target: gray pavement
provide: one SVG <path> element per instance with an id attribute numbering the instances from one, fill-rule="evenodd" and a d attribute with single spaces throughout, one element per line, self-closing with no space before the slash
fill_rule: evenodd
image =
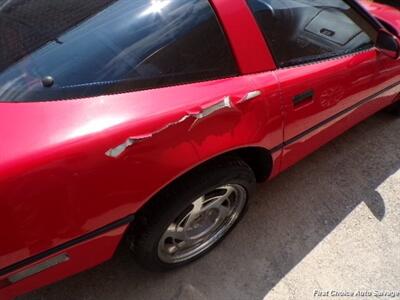
<path id="1" fill-rule="evenodd" d="M 160 274 L 143 271 L 135 264 L 127 249 L 121 249 L 112 260 L 90 270 L 20 298 L 33 300 L 46 299 L 65 300 L 140 299 L 194 300 L 209 299 L 328 299 L 378 299 L 360 294 L 354 297 L 323 297 L 322 292 L 355 292 L 371 293 L 400 291 L 400 120 L 383 113 L 379 113 L 351 130 L 269 183 L 260 185 L 246 216 L 232 234 L 207 256 L 187 267 L 173 272 Z M 389 295 L 380 299 L 400 299 Z"/>

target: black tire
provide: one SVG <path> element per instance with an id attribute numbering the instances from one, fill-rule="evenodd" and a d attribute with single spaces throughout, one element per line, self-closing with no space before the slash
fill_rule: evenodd
<path id="1" fill-rule="evenodd" d="M 128 240 L 136 260 L 140 265 L 146 269 L 154 271 L 167 271 L 187 264 L 199 258 L 204 255 L 214 247 L 228 234 L 239 221 L 245 212 L 248 200 L 255 188 L 256 182 L 255 176 L 252 170 L 246 163 L 239 159 L 235 158 L 224 158 L 198 168 L 189 174 L 178 180 L 163 191 L 145 207 L 138 217 L 138 222 L 132 226 L 132 233 L 128 235 Z M 228 230 L 213 244 L 196 256 L 182 262 L 172 263 L 167 263 L 161 260 L 158 253 L 159 241 L 170 224 L 186 211 L 196 199 L 213 191 L 219 187 L 229 184 L 233 184 L 242 186 L 246 192 L 246 203 L 238 218 L 234 222 Z"/>
<path id="2" fill-rule="evenodd" d="M 400 100 L 396 102 L 395 103 L 388 107 L 387 111 L 392 114 L 398 117 L 400 117 Z"/>

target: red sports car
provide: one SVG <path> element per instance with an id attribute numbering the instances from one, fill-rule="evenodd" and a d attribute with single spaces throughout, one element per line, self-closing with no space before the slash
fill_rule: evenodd
<path id="1" fill-rule="evenodd" d="M 1 0 L 0 8 L 0 299 L 8 299 L 96 265 L 110 258 L 123 239 L 127 241 L 139 263 L 151 270 L 167 270 L 186 264 L 202 256 L 220 241 L 241 218 L 256 183 L 272 178 L 321 146 L 372 114 L 387 107 L 399 114 L 400 72 L 400 11 L 387 6 L 351 0 Z"/>

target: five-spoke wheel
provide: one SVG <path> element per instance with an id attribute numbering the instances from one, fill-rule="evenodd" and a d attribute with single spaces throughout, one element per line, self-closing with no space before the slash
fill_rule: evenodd
<path id="1" fill-rule="evenodd" d="M 222 240 L 240 219 L 245 210 L 248 199 L 255 186 L 255 176 L 251 168 L 242 160 L 235 158 L 225 158 L 198 168 L 169 186 L 147 205 L 138 216 L 137 221 L 131 228 L 129 238 L 131 247 L 138 262 L 147 269 L 156 270 L 168 270 L 188 263 L 200 257 Z"/>
<path id="2" fill-rule="evenodd" d="M 184 261 L 193 257 L 199 254 L 219 240 L 230 228 L 235 222 L 241 213 L 246 203 L 247 195 L 245 188 L 237 184 L 229 184 L 217 188 L 213 191 L 204 195 L 193 201 L 184 214 L 180 216 L 170 224 L 160 240 L 158 248 L 158 254 L 161 260 L 167 263 L 174 263 Z"/>

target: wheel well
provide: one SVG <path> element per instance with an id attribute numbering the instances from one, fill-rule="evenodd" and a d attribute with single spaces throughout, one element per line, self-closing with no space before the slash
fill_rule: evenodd
<path id="1" fill-rule="evenodd" d="M 146 226 L 147 221 L 146 220 L 145 215 L 153 210 L 155 204 L 157 204 L 159 196 L 163 193 L 168 193 L 176 184 L 180 184 L 187 176 L 193 176 L 194 173 L 200 169 L 216 163 L 221 160 L 228 159 L 234 157 L 242 159 L 246 163 L 247 163 L 254 173 L 256 178 L 257 182 L 262 182 L 268 179 L 271 173 L 273 164 L 271 153 L 266 149 L 259 147 L 249 147 L 235 150 L 221 154 L 201 164 L 178 178 L 162 189 L 141 207 L 136 213 L 137 218 L 130 226 L 126 234 L 133 236 L 136 230 L 140 230 L 141 226 Z"/>
<path id="2" fill-rule="evenodd" d="M 191 176 L 202 168 L 205 168 L 210 165 L 216 164 L 220 161 L 226 159 L 233 158 L 239 158 L 249 165 L 253 172 L 256 178 L 257 182 L 263 182 L 267 180 L 271 174 L 273 165 L 272 156 L 269 150 L 259 147 L 248 147 L 234 150 L 218 155 L 202 163 L 186 173 L 182 175 L 170 183 L 165 187 L 158 192 L 153 198 L 156 198 L 159 194 L 167 191 L 174 188 L 174 184 L 179 184 L 186 176 Z M 153 200 L 151 200 L 146 203 L 145 206 Z"/>
<path id="3" fill-rule="evenodd" d="M 250 147 L 248 148 L 244 148 L 236 150 L 224 154 L 221 156 L 237 156 L 239 157 L 250 166 L 254 173 L 258 182 L 262 182 L 268 179 L 271 173 L 273 164 L 271 153 L 266 149 L 259 147 Z"/>
<path id="4" fill-rule="evenodd" d="M 247 163 L 254 173 L 256 178 L 257 182 L 262 182 L 267 180 L 271 174 L 273 165 L 272 156 L 269 150 L 259 147 L 249 147 L 238 149 L 221 154 L 206 161 L 176 179 L 162 189 L 147 202 L 139 211 L 145 210 L 149 206 L 151 207 L 154 199 L 161 193 L 167 192 L 168 190 L 173 189 L 175 184 L 179 184 L 185 177 L 190 176 L 201 168 L 203 168 L 230 157 L 237 157 L 241 159 L 246 163 Z"/>

